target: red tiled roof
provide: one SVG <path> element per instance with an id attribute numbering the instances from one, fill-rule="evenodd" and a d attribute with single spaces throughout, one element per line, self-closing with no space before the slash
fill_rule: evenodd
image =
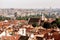
<path id="1" fill-rule="evenodd" d="M 18 40 L 20 36 L 18 35 L 16 36 L 2 36 L 2 40 L 4 40 L 6 38 L 7 40 L 11 39 L 9 40 Z"/>

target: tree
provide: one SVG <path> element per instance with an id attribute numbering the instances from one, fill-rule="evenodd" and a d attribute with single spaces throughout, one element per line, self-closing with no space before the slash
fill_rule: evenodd
<path id="1" fill-rule="evenodd" d="M 33 23 L 32 26 L 34 27 L 39 26 L 37 23 Z"/>
<path id="2" fill-rule="evenodd" d="M 0 22 L 2 20 L 2 16 L 0 16 Z"/>
<path id="3" fill-rule="evenodd" d="M 51 24 L 48 22 L 44 22 L 43 27 L 47 29 L 47 28 L 51 28 Z"/>
<path id="4" fill-rule="evenodd" d="M 57 27 L 57 25 L 56 20 L 51 23 L 52 27 L 53 28 Z"/>
<path id="5" fill-rule="evenodd" d="M 57 18 L 56 21 L 57 26 L 60 28 L 60 18 Z"/>
<path id="6" fill-rule="evenodd" d="M 15 19 L 20 20 L 21 20 L 21 16 L 20 16 Z"/>

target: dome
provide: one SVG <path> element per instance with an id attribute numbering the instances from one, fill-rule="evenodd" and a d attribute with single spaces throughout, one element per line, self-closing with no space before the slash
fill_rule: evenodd
<path id="1" fill-rule="evenodd" d="M 6 22 L 8 22 L 8 20 L 3 21 Z"/>

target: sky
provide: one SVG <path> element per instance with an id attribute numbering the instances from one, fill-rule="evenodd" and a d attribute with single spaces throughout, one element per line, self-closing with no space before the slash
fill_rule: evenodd
<path id="1" fill-rule="evenodd" d="M 49 7 L 54 8 L 60 8 L 60 0 L 0 0 L 0 8 L 51 8 Z"/>

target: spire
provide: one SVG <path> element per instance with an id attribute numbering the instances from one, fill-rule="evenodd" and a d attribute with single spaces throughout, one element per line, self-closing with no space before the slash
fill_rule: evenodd
<path id="1" fill-rule="evenodd" d="M 45 17 L 43 13 L 42 15 L 42 19 L 43 21 Z"/>

